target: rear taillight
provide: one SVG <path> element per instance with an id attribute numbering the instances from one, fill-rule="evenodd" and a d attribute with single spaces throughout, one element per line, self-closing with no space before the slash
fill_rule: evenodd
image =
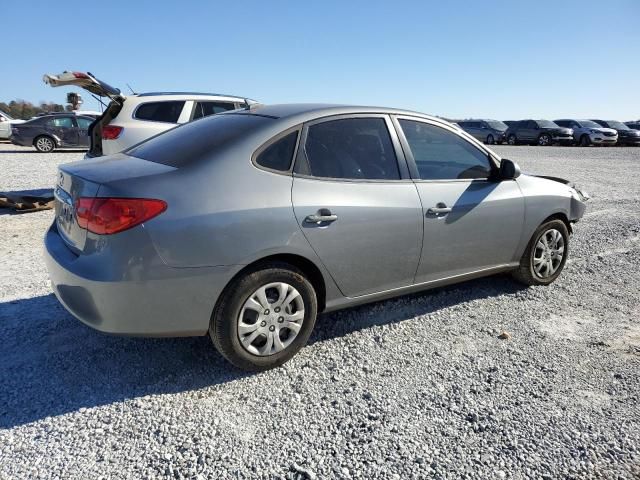
<path id="1" fill-rule="evenodd" d="M 102 139 L 107 140 L 113 140 L 118 138 L 124 129 L 123 127 L 110 125 L 102 126 Z"/>
<path id="2" fill-rule="evenodd" d="M 167 206 L 165 201 L 154 199 L 130 198 L 96 198 L 80 197 L 75 203 L 77 221 L 79 226 L 91 232 L 102 235 L 114 234 L 131 228 L 153 218 L 166 210 Z"/>

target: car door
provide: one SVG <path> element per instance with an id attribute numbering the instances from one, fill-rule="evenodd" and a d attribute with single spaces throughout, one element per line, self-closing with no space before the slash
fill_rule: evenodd
<path id="1" fill-rule="evenodd" d="M 77 125 L 74 118 L 70 116 L 52 116 L 47 122 L 47 130 L 58 138 L 61 142 L 63 146 L 75 146 L 78 142 L 78 132 Z"/>
<path id="2" fill-rule="evenodd" d="M 524 218 L 524 199 L 516 180 L 500 181 L 492 180 L 497 168 L 487 151 L 457 134 L 455 130 L 426 120 L 409 117 L 398 117 L 395 121 L 423 207 L 424 232 L 422 254 L 414 282 L 422 283 L 512 264 L 521 237 Z"/>
<path id="3" fill-rule="evenodd" d="M 484 140 L 484 131 L 481 122 L 470 122 L 470 123 L 472 127 L 470 132 L 473 137 L 480 141 Z"/>
<path id="4" fill-rule="evenodd" d="M 384 115 L 348 115 L 319 120 L 305 125 L 296 161 L 292 191 L 292 201 L 296 218 L 304 235 L 327 269 L 344 295 L 351 297 L 412 285 L 419 258 L 422 242 L 422 209 L 416 188 L 409 176 L 405 160 L 389 118 Z"/>
<path id="5" fill-rule="evenodd" d="M 535 134 L 536 125 L 534 121 L 530 120 L 521 123 L 517 136 L 519 141 L 530 142 L 534 140 Z"/>
<path id="6" fill-rule="evenodd" d="M 78 146 L 89 146 L 89 139 L 88 132 L 89 126 L 93 123 L 93 119 L 82 117 L 76 117 L 76 121 L 78 126 Z"/>

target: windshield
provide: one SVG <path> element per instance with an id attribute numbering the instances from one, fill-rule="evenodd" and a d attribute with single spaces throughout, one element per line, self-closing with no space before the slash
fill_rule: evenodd
<path id="1" fill-rule="evenodd" d="M 579 123 L 583 128 L 602 128 L 602 126 L 590 120 L 580 120 Z"/>
<path id="2" fill-rule="evenodd" d="M 203 118 L 169 130 L 153 137 L 125 151 L 127 155 L 178 168 L 182 167 L 207 157 L 213 152 L 226 146 L 272 120 L 266 117 L 247 114 L 221 114 Z"/>
<path id="3" fill-rule="evenodd" d="M 536 120 L 537 123 L 540 128 L 558 128 L 558 125 L 551 121 L 545 120 Z"/>
<path id="4" fill-rule="evenodd" d="M 500 121 L 487 121 L 486 123 L 492 128 L 494 129 L 503 131 L 507 129 L 508 127 L 506 124 Z"/>
<path id="5" fill-rule="evenodd" d="M 621 122 L 617 121 L 613 121 L 609 120 L 611 121 L 607 121 L 608 126 L 611 128 L 618 130 L 630 130 L 630 128 L 626 125 Z"/>

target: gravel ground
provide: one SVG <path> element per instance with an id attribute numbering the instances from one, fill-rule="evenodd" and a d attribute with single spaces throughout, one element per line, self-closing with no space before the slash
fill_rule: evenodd
<path id="1" fill-rule="evenodd" d="M 91 330 L 66 313 L 50 292 L 42 257 L 41 239 L 52 218 L 51 212 L 18 215 L 0 214 L 0 462 L 0 478 L 397 478 L 592 478 L 640 479 L 640 149 L 622 148 L 496 147 L 497 152 L 519 162 L 525 171 L 561 176 L 574 180 L 594 196 L 572 239 L 570 263 L 553 286 L 524 289 L 503 275 L 322 316 L 310 344 L 283 368 L 251 376 L 233 369 L 215 352 L 207 338 L 151 339 L 109 337 Z M 0 144 L 0 191 L 47 187 L 54 183 L 56 164 L 81 158 L 77 151 L 40 155 L 30 150 Z"/>

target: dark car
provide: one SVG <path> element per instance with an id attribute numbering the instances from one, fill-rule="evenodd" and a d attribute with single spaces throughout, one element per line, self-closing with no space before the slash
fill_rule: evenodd
<path id="1" fill-rule="evenodd" d="M 12 132 L 10 140 L 14 144 L 24 146 L 34 146 L 37 151 L 45 153 L 50 152 L 57 148 L 83 148 L 89 146 L 88 128 L 95 119 L 87 116 L 77 116 L 73 114 L 40 116 L 23 123 L 12 126 Z"/>
<path id="2" fill-rule="evenodd" d="M 636 121 L 634 121 L 624 122 L 626 126 L 627 126 L 632 129 L 639 130 L 640 130 L 640 120 Z"/>
<path id="3" fill-rule="evenodd" d="M 605 128 L 616 130 L 618 134 L 618 138 L 617 143 L 620 145 L 625 145 L 640 146 L 640 129 L 631 128 L 627 125 L 619 121 L 611 120 L 594 120 L 593 121 Z M 640 127 L 639 123 L 638 127 Z"/>
<path id="4" fill-rule="evenodd" d="M 497 143 L 502 144 L 505 140 L 504 134 L 508 127 L 506 124 L 500 121 L 477 119 L 479 120 L 470 119 L 468 120 L 458 121 L 457 123 L 463 130 L 471 135 L 478 140 L 490 145 Z"/>
<path id="5" fill-rule="evenodd" d="M 510 126 L 505 133 L 508 145 L 529 144 L 544 146 L 549 146 L 555 144 L 562 144 L 569 145 L 573 144 L 573 131 L 569 128 L 564 128 L 549 120 L 522 120 Z"/>

